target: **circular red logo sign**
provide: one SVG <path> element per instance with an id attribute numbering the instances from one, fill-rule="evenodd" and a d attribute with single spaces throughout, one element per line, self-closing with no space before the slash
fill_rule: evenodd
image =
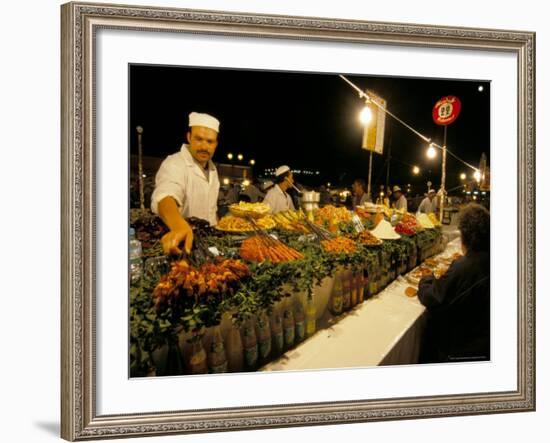
<path id="1" fill-rule="evenodd" d="M 454 122 L 458 118 L 461 108 L 461 102 L 457 97 L 453 96 L 448 96 L 440 99 L 435 105 L 432 112 L 432 116 L 435 123 L 439 125 L 448 125 Z"/>

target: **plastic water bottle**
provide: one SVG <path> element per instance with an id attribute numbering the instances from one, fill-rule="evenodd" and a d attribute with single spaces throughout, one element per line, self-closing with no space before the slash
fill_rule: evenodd
<path id="1" fill-rule="evenodd" d="M 130 228 L 129 233 L 130 238 L 129 241 L 129 251 L 130 273 L 130 281 L 132 285 L 138 284 L 141 280 L 143 267 L 142 260 L 142 247 L 140 242 L 135 236 L 135 232 L 134 228 Z"/>

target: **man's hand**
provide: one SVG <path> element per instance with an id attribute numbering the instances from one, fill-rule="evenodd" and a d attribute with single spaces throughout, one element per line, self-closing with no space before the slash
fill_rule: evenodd
<path id="1" fill-rule="evenodd" d="M 161 238 L 163 249 L 166 254 L 182 254 L 180 247 L 181 243 L 184 242 L 185 251 L 189 254 L 191 251 L 193 240 L 193 234 L 191 226 L 187 222 L 180 214 L 176 201 L 172 197 L 168 196 L 159 202 L 158 208 L 160 217 L 169 228 L 171 230 Z"/>
<path id="2" fill-rule="evenodd" d="M 180 248 L 181 243 L 184 242 L 184 248 L 187 255 L 191 252 L 193 241 L 193 232 L 191 226 L 182 219 L 182 223 L 163 236 L 161 240 L 164 252 L 167 254 L 182 254 L 182 250 Z"/>

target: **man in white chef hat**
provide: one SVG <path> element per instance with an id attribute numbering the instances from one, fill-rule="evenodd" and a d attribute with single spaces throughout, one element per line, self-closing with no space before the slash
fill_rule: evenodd
<path id="1" fill-rule="evenodd" d="M 263 202 L 267 204 L 271 207 L 271 213 L 275 214 L 276 213 L 289 210 L 296 210 L 291 197 L 286 191 L 294 185 L 293 176 L 292 172 L 288 166 L 284 165 L 276 169 L 275 174 L 275 180 L 274 178 L 275 185 L 268 190 L 264 198 Z"/>
<path id="2" fill-rule="evenodd" d="M 220 184 L 216 168 L 211 160 L 216 150 L 220 123 L 216 118 L 208 114 L 192 112 L 189 115 L 189 126 L 187 134 L 187 144 L 183 144 L 179 152 L 168 156 L 161 165 L 156 175 L 155 186 L 151 199 L 151 208 L 154 213 L 158 214 L 170 230 L 161 240 L 165 253 L 181 254 L 180 246 L 183 241 L 186 252 L 191 252 L 193 237 L 192 229 L 185 218 L 194 217 L 206 220 L 212 225 L 217 224 L 217 203 Z"/>
<path id="3" fill-rule="evenodd" d="M 417 213 L 424 213 L 428 214 L 431 213 L 436 213 L 437 209 L 437 205 L 436 192 L 432 187 L 428 191 L 427 196 L 422 201 L 417 209 Z"/>

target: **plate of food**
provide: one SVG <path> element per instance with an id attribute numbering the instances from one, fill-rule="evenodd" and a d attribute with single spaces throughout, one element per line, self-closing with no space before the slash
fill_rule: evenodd
<path id="1" fill-rule="evenodd" d="M 378 246 L 380 245 L 384 242 L 378 238 L 368 231 L 367 230 L 360 232 L 357 236 L 357 241 L 362 244 L 366 246 Z"/>
<path id="2" fill-rule="evenodd" d="M 379 239 L 384 240 L 388 240 L 399 239 L 402 237 L 396 233 L 394 229 L 388 221 L 383 220 L 378 223 L 375 229 L 370 232 Z"/>
<path id="3" fill-rule="evenodd" d="M 251 232 L 258 229 L 268 230 L 273 228 L 277 225 L 271 216 L 265 216 L 254 220 L 254 224 L 244 218 L 231 215 L 226 215 L 220 219 L 219 223 L 215 228 L 221 231 L 238 233 L 245 232 Z"/>
<path id="4" fill-rule="evenodd" d="M 433 273 L 435 278 L 438 279 L 446 273 L 449 267 L 450 266 L 444 266 L 444 265 L 436 268 Z"/>
<path id="5" fill-rule="evenodd" d="M 443 264 L 449 265 L 453 263 L 456 260 L 462 257 L 463 255 L 460 253 L 458 252 L 451 255 L 452 256 L 443 257 L 440 259 Z"/>
<path id="6" fill-rule="evenodd" d="M 229 206 L 229 209 L 232 214 L 239 217 L 246 217 L 261 218 L 265 216 L 270 212 L 271 208 L 268 204 L 264 203 L 252 203 L 240 201 L 239 203 L 233 204 Z"/>
<path id="7" fill-rule="evenodd" d="M 381 205 L 375 204 L 368 202 L 367 202 L 362 205 L 357 207 L 368 213 L 374 213 L 383 212 L 385 206 Z"/>
<path id="8" fill-rule="evenodd" d="M 415 285 L 418 285 L 421 278 L 425 276 L 432 275 L 433 273 L 431 269 L 423 265 L 421 265 L 415 269 L 405 276 L 406 280 L 411 283 Z"/>
<path id="9" fill-rule="evenodd" d="M 425 267 L 434 268 L 438 266 L 438 264 L 439 264 L 437 260 L 432 258 L 429 258 L 424 261 L 423 265 L 427 266 Z"/>

